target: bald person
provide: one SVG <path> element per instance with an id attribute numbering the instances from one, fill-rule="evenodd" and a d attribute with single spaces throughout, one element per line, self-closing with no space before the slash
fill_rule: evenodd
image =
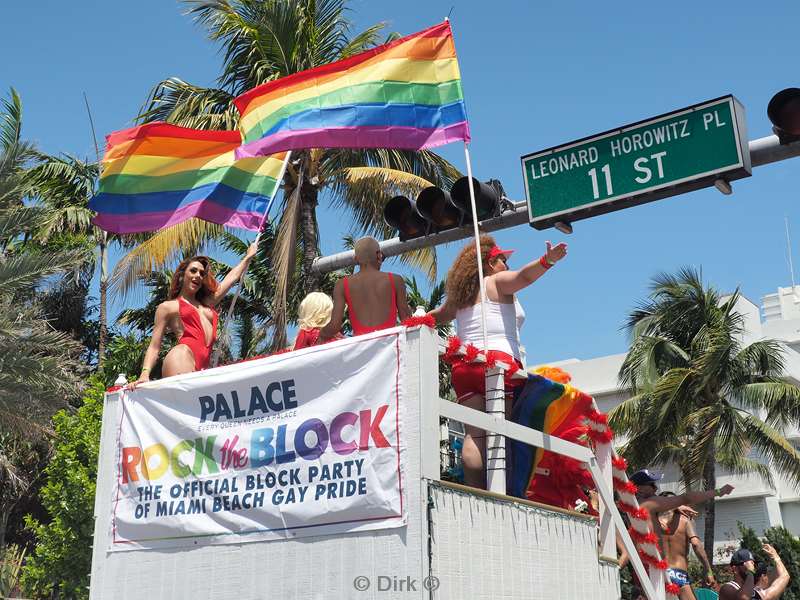
<path id="1" fill-rule="evenodd" d="M 336 283 L 333 296 L 334 305 L 330 322 L 321 331 L 320 337 L 323 341 L 331 338 L 341 331 L 345 305 L 348 309 L 348 314 L 354 336 L 393 327 L 412 315 L 408 305 L 404 279 L 397 274 L 380 272 L 384 257 L 377 241 L 371 237 L 363 237 L 356 242 L 354 247 L 355 259 L 359 270 L 354 275 L 343 278 Z"/>

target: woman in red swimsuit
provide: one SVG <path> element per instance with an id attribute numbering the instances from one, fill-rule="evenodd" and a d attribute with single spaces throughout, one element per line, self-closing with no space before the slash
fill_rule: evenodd
<path id="1" fill-rule="evenodd" d="M 178 338 L 178 343 L 169 352 L 163 361 L 162 376 L 167 377 L 201 370 L 208 367 L 217 330 L 218 314 L 214 307 L 220 302 L 245 271 L 256 252 L 256 247 L 254 243 L 249 248 L 243 260 L 227 274 L 223 281 L 218 283 L 211 272 L 209 259 L 202 255 L 183 260 L 178 266 L 173 276 L 168 300 L 159 305 L 156 312 L 152 338 L 145 355 L 140 377 L 129 386 L 132 390 L 139 384 L 150 380 L 150 372 L 157 362 L 164 332 L 170 329 Z"/>

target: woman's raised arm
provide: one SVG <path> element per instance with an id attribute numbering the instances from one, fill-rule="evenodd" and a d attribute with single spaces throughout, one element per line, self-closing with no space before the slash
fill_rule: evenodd
<path id="1" fill-rule="evenodd" d="M 252 259 L 255 255 L 257 251 L 257 245 L 254 243 L 249 246 L 243 259 L 233 268 L 229 272 L 223 280 L 218 286 L 212 300 L 212 305 L 215 305 L 222 301 L 222 300 L 231 288 L 241 277 L 247 269 Z"/>

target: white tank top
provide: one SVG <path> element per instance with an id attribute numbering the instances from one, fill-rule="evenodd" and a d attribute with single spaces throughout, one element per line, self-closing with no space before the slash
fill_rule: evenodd
<path id="1" fill-rule="evenodd" d="M 519 340 L 519 331 L 525 319 L 525 312 L 515 296 L 514 303 L 500 303 L 488 300 L 486 304 L 487 332 L 489 350 L 500 351 L 510 355 L 524 363 L 524 359 Z M 479 303 L 470 307 L 459 309 L 456 314 L 456 333 L 463 343 L 470 343 L 482 350 L 483 344 L 483 336 L 481 322 L 481 307 Z"/>

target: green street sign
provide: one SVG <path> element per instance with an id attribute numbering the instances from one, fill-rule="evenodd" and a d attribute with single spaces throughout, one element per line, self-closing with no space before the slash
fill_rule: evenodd
<path id="1" fill-rule="evenodd" d="M 559 222 L 568 223 L 713 185 L 718 178 L 727 181 L 750 176 L 751 169 L 743 106 L 732 94 L 573 142 L 524 156 L 522 160 L 530 224 L 537 229 L 545 229 Z"/>

